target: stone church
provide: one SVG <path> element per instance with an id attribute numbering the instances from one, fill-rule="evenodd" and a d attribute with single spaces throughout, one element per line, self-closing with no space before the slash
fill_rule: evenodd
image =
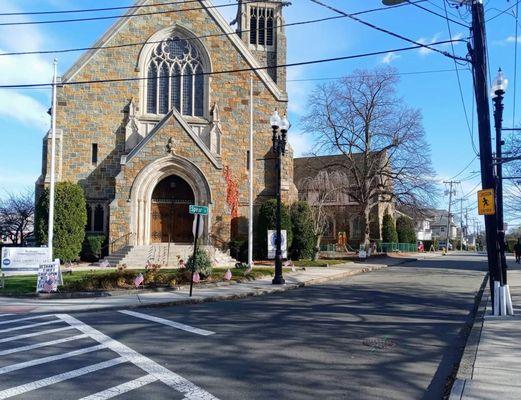
<path id="1" fill-rule="evenodd" d="M 276 108 L 282 116 L 287 111 L 286 71 L 276 66 L 286 63 L 286 39 L 283 24 L 283 12 L 286 2 L 275 0 L 252 2 L 238 0 L 237 19 L 231 25 L 209 0 L 195 2 L 154 0 L 153 7 L 146 7 L 152 0 L 138 0 L 136 8 L 132 8 L 107 31 L 61 78 L 57 94 L 56 181 L 78 182 L 85 190 L 88 207 L 87 232 L 106 233 L 110 243 L 125 242 L 132 246 L 148 246 L 161 243 L 188 243 L 192 241 L 192 217 L 188 210 L 190 204 L 207 205 L 210 211 L 205 221 L 204 238 L 215 246 L 224 247 L 234 235 L 243 235 L 248 214 L 248 169 L 250 117 L 250 81 L 253 77 L 254 173 L 255 206 L 275 196 L 275 166 L 269 117 Z M 293 182 L 292 151 L 283 160 L 283 199 L 289 203 L 298 197 Z M 37 183 L 39 189 L 49 183 L 51 136 L 44 137 L 42 174 Z"/>

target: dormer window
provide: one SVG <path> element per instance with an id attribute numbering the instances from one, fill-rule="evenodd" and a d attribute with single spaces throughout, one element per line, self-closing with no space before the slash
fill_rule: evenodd
<path id="1" fill-rule="evenodd" d="M 183 116 L 204 117 L 205 87 L 205 80 L 203 60 L 198 50 L 187 40 L 178 36 L 173 36 L 161 42 L 154 49 L 147 64 L 146 97 L 146 109 L 148 114 L 157 114 L 162 115 L 167 114 L 174 106 Z"/>
<path id="2" fill-rule="evenodd" d="M 250 7 L 250 44 L 254 46 L 273 47 L 275 42 L 274 21 L 274 8 L 254 7 Z"/>

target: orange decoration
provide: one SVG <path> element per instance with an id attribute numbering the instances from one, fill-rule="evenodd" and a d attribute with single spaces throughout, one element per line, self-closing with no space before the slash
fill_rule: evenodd
<path id="1" fill-rule="evenodd" d="M 238 183 L 233 180 L 231 172 L 229 166 L 225 166 L 223 170 L 223 174 L 227 183 L 227 204 L 229 205 L 231 212 L 231 217 L 236 219 L 239 215 L 239 196 Z"/>

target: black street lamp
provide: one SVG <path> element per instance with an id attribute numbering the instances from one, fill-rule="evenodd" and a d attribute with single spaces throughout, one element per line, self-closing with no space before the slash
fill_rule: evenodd
<path id="1" fill-rule="evenodd" d="M 503 71 L 499 69 L 498 74 L 494 81 L 492 88 L 492 93 L 494 105 L 494 115 L 496 135 L 496 192 L 497 204 L 496 208 L 497 216 L 499 253 L 499 261 L 501 266 L 502 284 L 507 284 L 507 268 L 505 252 L 504 208 L 503 205 L 503 185 L 502 162 L 502 147 L 504 143 L 502 139 L 502 130 L 503 112 L 504 108 L 503 101 L 506 90 L 508 86 L 508 81 L 505 77 Z"/>
<path id="2" fill-rule="evenodd" d="M 275 275 L 272 281 L 272 284 L 280 285 L 285 283 L 282 272 L 282 255 L 281 210 L 281 200 L 282 158 L 285 154 L 287 141 L 287 133 L 291 125 L 285 115 L 282 119 L 279 115 L 276 109 L 270 118 L 270 122 L 273 132 L 272 143 L 273 141 L 273 151 L 276 156 L 276 171 L 277 175 L 276 186 L 276 197 L 277 201 L 276 216 L 276 242 L 275 265 Z"/>

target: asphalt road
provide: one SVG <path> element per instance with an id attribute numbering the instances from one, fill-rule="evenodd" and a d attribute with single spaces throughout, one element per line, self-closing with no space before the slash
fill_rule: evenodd
<path id="1" fill-rule="evenodd" d="M 483 280 L 486 268 L 484 256 L 452 256 L 419 261 L 357 276 L 343 281 L 289 291 L 284 293 L 235 301 L 163 308 L 137 309 L 130 313 L 115 311 L 49 315 L 22 321 L 25 315 L 0 315 L 0 398 L 33 399 L 168 399 L 336 399 L 441 399 L 448 378 L 459 359 L 464 340 L 464 331 L 474 306 L 474 298 Z"/>

